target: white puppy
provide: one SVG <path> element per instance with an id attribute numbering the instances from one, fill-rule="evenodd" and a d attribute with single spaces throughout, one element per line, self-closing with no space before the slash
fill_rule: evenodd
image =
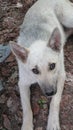
<path id="1" fill-rule="evenodd" d="M 63 26 L 69 28 L 73 28 L 73 5 L 67 0 L 39 0 L 30 8 L 25 17 L 22 26 L 21 24 L 20 34 L 17 40 L 17 44 L 13 43 L 11 44 L 11 48 L 17 60 L 19 69 L 19 86 L 23 111 L 23 121 L 22 130 L 33 130 L 33 116 L 30 103 L 30 88 L 29 90 L 30 85 L 35 83 L 37 82 L 40 86 L 45 95 L 49 96 L 53 96 L 51 101 L 49 114 L 48 119 L 47 130 L 60 130 L 59 117 L 59 110 L 62 92 L 63 90 L 65 78 L 64 59 L 63 49 L 65 41 L 68 36 L 68 32 L 66 33 L 63 28 Z"/>

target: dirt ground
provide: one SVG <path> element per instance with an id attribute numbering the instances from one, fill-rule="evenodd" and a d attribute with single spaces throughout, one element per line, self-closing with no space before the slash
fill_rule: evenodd
<path id="1" fill-rule="evenodd" d="M 20 96 L 17 82 L 18 80 L 18 69 L 16 61 L 14 56 L 13 56 L 11 52 L 10 55 L 4 60 L 0 64 L 0 86 L 2 86 L 2 90 L 0 92 L 0 130 L 20 130 L 22 122 L 22 109 L 20 100 Z M 0 44 L 7 45 L 10 40 L 16 40 L 16 39 L 19 34 L 19 27 L 21 24 L 23 20 L 24 16 L 26 12 L 36 0 L 0 0 Z M 64 90 L 61 103 L 60 120 L 62 130 L 73 130 L 73 36 L 71 36 L 68 40 L 64 50 L 65 54 L 65 61 L 66 75 L 67 73 L 66 80 Z M 35 86 L 31 87 L 31 99 L 32 107 L 34 118 L 34 129 L 37 130 L 46 130 L 47 119 L 48 115 L 48 111 L 50 99 L 49 98 L 49 102 L 44 96 L 41 91 L 39 87 L 40 86 L 35 85 Z"/>

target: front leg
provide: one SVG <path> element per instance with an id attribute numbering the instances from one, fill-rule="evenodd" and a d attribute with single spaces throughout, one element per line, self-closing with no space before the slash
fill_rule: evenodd
<path id="1" fill-rule="evenodd" d="M 23 86 L 23 84 L 19 82 L 19 86 L 21 99 L 22 106 L 23 112 L 23 120 L 22 129 L 20 130 L 33 130 L 33 117 L 30 103 L 30 91 L 29 86 L 25 84 Z"/>
<path id="2" fill-rule="evenodd" d="M 61 97 L 63 90 L 65 78 L 65 72 L 59 76 L 57 87 L 57 92 L 55 96 L 53 96 L 50 106 L 49 116 L 48 117 L 48 121 L 47 130 L 60 130 L 59 117 L 59 113 L 60 105 Z"/>

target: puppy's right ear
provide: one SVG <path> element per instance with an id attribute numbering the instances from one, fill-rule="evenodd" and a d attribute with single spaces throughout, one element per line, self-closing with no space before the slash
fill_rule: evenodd
<path id="1" fill-rule="evenodd" d="M 61 36 L 60 32 L 58 28 L 55 28 L 53 31 L 51 36 L 49 42 L 48 46 L 55 51 L 59 52 L 61 49 L 62 44 L 61 43 Z"/>
<path id="2" fill-rule="evenodd" d="M 25 48 L 24 48 L 12 41 L 9 42 L 10 46 L 10 47 L 13 53 L 16 57 L 16 58 L 21 60 L 22 62 L 26 62 L 28 55 L 29 51 Z"/>

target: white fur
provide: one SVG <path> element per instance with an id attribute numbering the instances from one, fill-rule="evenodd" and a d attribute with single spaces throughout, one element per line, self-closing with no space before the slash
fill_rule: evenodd
<path id="1" fill-rule="evenodd" d="M 38 82 L 43 92 L 45 92 L 45 90 L 50 91 L 50 86 L 53 86 L 55 90 L 55 84 L 58 86 L 57 87 L 57 92 L 52 98 L 51 104 L 50 105 L 50 109 L 49 113 L 48 120 L 47 130 L 60 130 L 59 117 L 59 110 L 62 92 L 63 90 L 65 78 L 64 59 L 63 49 L 66 39 L 66 34 L 63 29 L 62 25 L 69 28 L 73 28 L 73 5 L 67 0 L 38 0 L 29 10 L 26 15 L 22 25 L 21 24 L 20 34 L 17 41 L 18 44 L 23 47 L 27 47 L 29 48 L 29 52 L 28 57 L 25 63 L 18 59 L 17 58 L 19 69 L 19 87 L 20 91 L 21 99 L 23 110 L 23 121 L 22 130 L 33 130 L 33 119 L 32 112 L 30 104 L 30 93 L 29 88 L 31 84 Z M 61 35 L 61 47 L 60 52 L 54 51 L 49 45 L 49 41 L 51 36 L 53 31 L 56 27 L 58 28 Z M 31 71 L 35 65 L 37 65 L 41 73 L 42 74 L 36 75 L 32 73 L 34 72 Z M 56 63 L 56 68 L 52 71 L 49 70 L 49 66 L 47 65 L 50 63 Z M 57 85 L 56 82 L 56 81 L 57 79 Z"/>

